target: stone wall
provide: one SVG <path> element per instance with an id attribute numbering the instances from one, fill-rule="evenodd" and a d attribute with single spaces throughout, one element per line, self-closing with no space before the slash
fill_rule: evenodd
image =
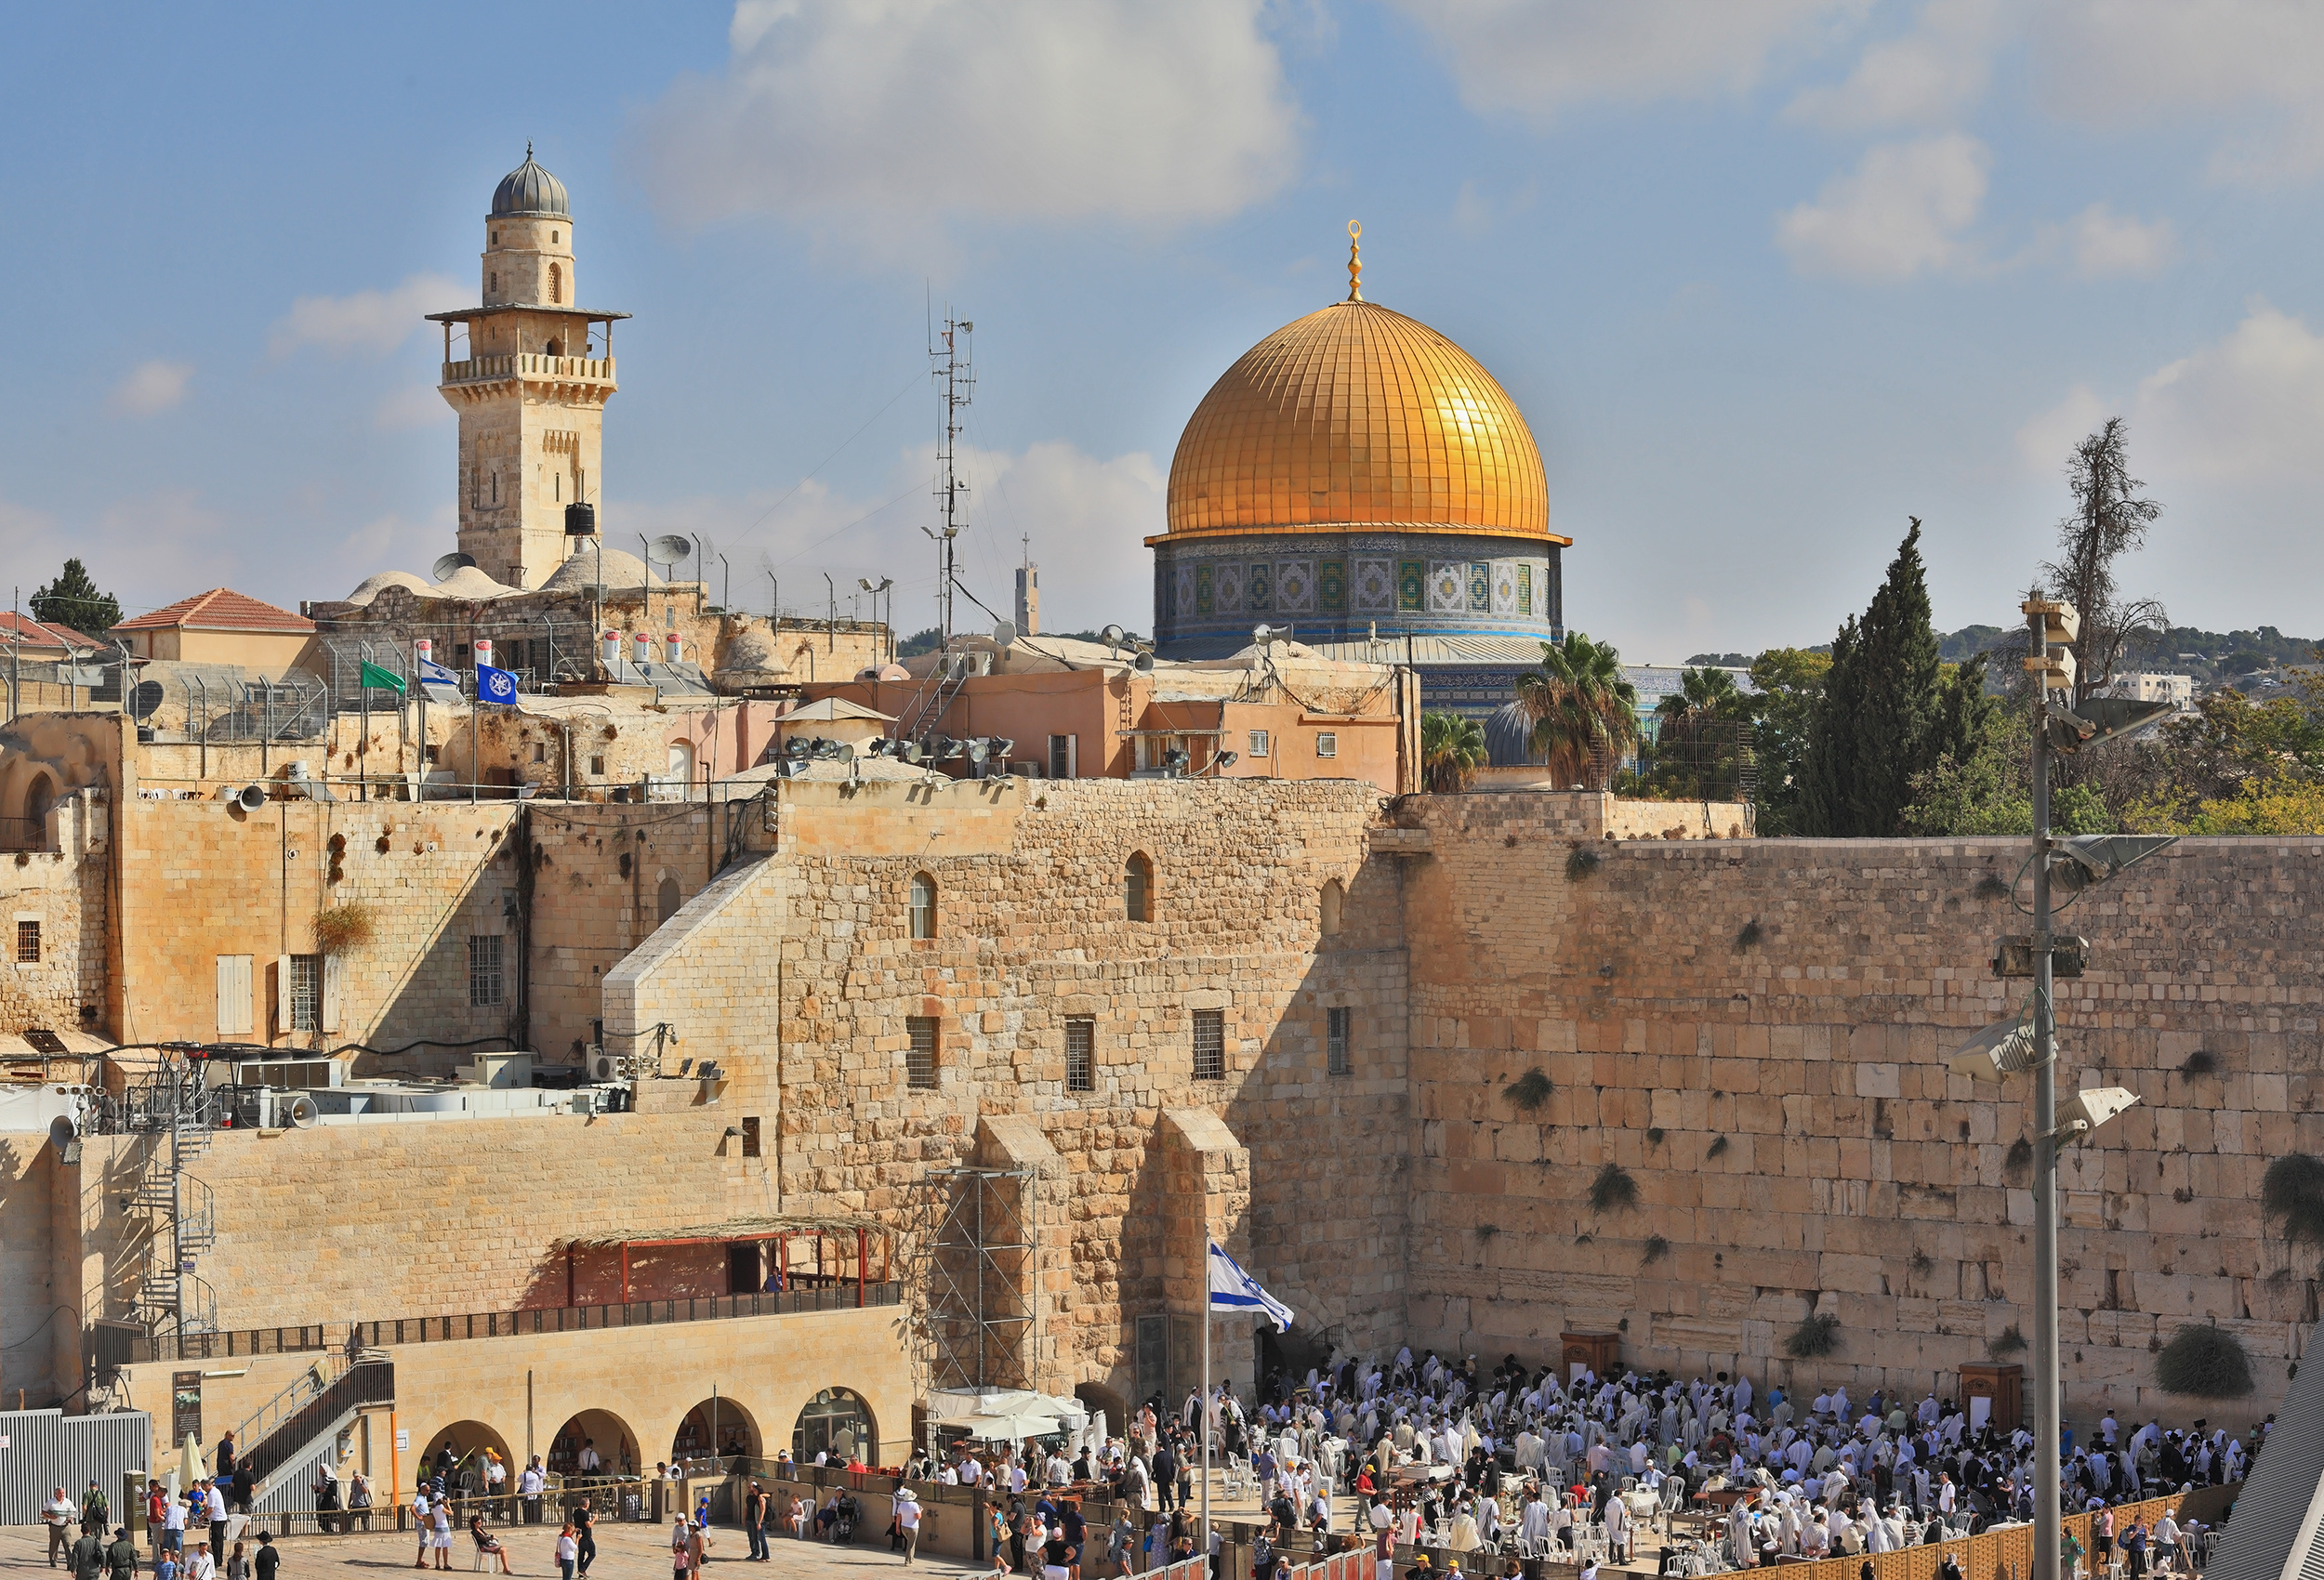
<path id="1" fill-rule="evenodd" d="M 106 791 L 90 789 L 71 793 L 48 813 L 46 849 L 0 852 L 0 1032 L 96 1030 L 101 1021 L 107 977 L 108 857 L 113 808 Z"/>
<path id="2" fill-rule="evenodd" d="M 1536 798 L 1472 797 L 1406 804 L 1433 842 L 1407 891 L 1416 1119 L 1409 1307 L 1416 1340 L 1465 1352 L 1545 1354 L 1562 1330 L 1620 1331 L 1631 1362 L 1923 1390 L 2014 1328 L 2029 1334 L 2031 1203 L 2022 1084 L 2002 1095 L 1947 1073 L 1944 1055 L 2017 1001 L 1987 969 L 1992 937 L 2027 925 L 2004 898 L 2022 841 L 1604 843 L 1596 871 L 1569 879 L 1564 845 L 1541 836 Z M 2317 1313 L 2317 1283 L 2258 1224 L 2258 1177 L 2272 1156 L 2324 1149 L 2324 1067 L 2312 966 L 2324 943 L 2317 890 L 2324 841 L 2188 840 L 2087 898 L 2061 923 L 2092 937 L 2092 974 L 2059 985 L 2063 1086 L 2126 1085 L 2143 1104 L 2061 1165 L 2064 1352 L 2071 1409 L 2238 1415 L 2154 1394 L 2150 1350 L 2184 1322 L 2217 1319 L 2251 1350 L 2266 1410 Z M 1843 1338 L 1836 1358 L 1797 1364 L 1781 1359 L 1785 1336 L 1811 1310 L 1836 1313 Z M 1636 1183 L 1637 1206 L 1592 1211 L 1590 1187 L 1608 1164 Z M 1554 1084 L 1545 1110 L 1518 1113 L 1502 1088 L 1535 1067 Z"/>

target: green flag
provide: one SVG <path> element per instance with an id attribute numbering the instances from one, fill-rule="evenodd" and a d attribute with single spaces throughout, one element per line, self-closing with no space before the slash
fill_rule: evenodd
<path id="1" fill-rule="evenodd" d="M 364 689 L 376 688 L 390 689 L 401 694 L 406 690 L 403 678 L 364 660 L 361 665 L 361 683 Z"/>

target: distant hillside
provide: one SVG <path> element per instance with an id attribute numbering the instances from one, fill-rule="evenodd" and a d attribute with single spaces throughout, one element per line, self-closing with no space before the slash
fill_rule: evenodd
<path id="1" fill-rule="evenodd" d="M 2171 627 L 2160 640 L 2131 652 L 2125 666 L 2131 669 L 2187 674 L 2199 691 L 2253 672 L 2317 662 L 2317 651 L 2324 639 L 2289 638 L 2272 625 L 2219 634 L 2192 627 Z M 1940 656 L 1947 663 L 1960 663 L 1982 652 L 2014 644 L 2019 634 L 2015 628 L 1974 624 L 1940 637 Z M 1736 653 L 1700 653 L 1686 659 L 1688 665 L 1748 665 L 1754 655 Z M 1828 641 L 1804 650 L 1828 654 L 1831 647 Z"/>

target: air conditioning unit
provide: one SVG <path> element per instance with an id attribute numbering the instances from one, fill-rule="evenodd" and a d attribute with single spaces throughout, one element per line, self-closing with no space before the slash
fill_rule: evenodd
<path id="1" fill-rule="evenodd" d="M 587 1061 L 592 1082 L 601 1084 L 617 1082 L 627 1078 L 622 1059 L 594 1047 L 589 1052 Z"/>

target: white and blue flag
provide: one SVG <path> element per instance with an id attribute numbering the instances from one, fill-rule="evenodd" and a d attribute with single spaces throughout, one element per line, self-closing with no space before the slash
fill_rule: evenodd
<path id="1" fill-rule="evenodd" d="M 1265 1315 L 1280 1329 L 1287 1332 L 1295 1317 L 1290 1308 L 1268 1293 L 1214 1242 L 1208 1248 L 1208 1308 L 1210 1311 Z"/>
<path id="2" fill-rule="evenodd" d="M 423 658 L 418 660 L 418 678 L 425 684 L 446 686 L 457 691 L 460 685 L 459 677 L 454 670 Z"/>
<path id="3" fill-rule="evenodd" d="M 518 701 L 517 679 L 514 673 L 495 666 L 480 665 L 477 668 L 479 700 L 485 703 L 514 706 Z"/>

